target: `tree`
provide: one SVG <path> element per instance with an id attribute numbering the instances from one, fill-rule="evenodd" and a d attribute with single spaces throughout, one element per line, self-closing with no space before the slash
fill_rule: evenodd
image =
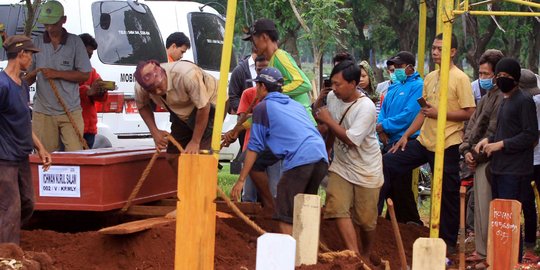
<path id="1" fill-rule="evenodd" d="M 327 48 L 338 40 L 336 37 L 348 31 L 341 27 L 341 22 L 349 20 L 351 9 L 343 7 L 343 0 L 313 0 L 309 1 L 305 0 L 301 1 L 297 5 L 294 0 L 288 0 L 297 19 L 305 32 L 302 37 L 310 41 L 314 59 L 314 69 L 315 79 L 314 92 L 319 88 L 322 75 L 321 64 L 324 53 Z"/>
<path id="2" fill-rule="evenodd" d="M 27 11 L 27 16 L 25 22 L 24 34 L 30 37 L 33 29 L 35 25 L 35 21 L 38 7 L 42 4 L 42 0 L 34 0 L 33 4 L 30 0 L 24 0 L 26 5 Z"/>

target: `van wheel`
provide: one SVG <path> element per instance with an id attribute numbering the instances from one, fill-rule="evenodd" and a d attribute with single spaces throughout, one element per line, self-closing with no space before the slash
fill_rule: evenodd
<path id="1" fill-rule="evenodd" d="M 111 148 L 112 146 L 111 142 L 104 136 L 99 134 L 96 134 L 94 144 L 92 148 L 94 149 L 101 148 Z"/>

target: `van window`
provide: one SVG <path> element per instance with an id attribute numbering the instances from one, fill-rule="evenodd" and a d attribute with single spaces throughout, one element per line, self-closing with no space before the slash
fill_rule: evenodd
<path id="1" fill-rule="evenodd" d="M 26 14 L 27 10 L 25 6 L 20 4 L 12 4 L 10 5 L 0 5 L 0 23 L 4 23 L 6 33 L 8 36 L 17 35 L 24 35 L 24 27 L 26 18 Z M 43 33 L 44 29 L 43 25 L 36 22 L 31 33 L 32 37 Z M 2 46 L 0 46 L 0 61 L 7 60 L 7 57 L 4 50 Z"/>
<path id="2" fill-rule="evenodd" d="M 225 24 L 224 20 L 215 14 L 198 12 L 188 13 L 188 21 L 190 24 L 191 36 L 194 40 L 191 41 L 194 54 L 195 63 L 203 69 L 208 70 L 219 71 L 220 67 L 225 28 Z M 230 72 L 237 64 L 234 55 L 231 55 L 231 61 Z"/>
<path id="3" fill-rule="evenodd" d="M 152 13 L 146 5 L 142 4 L 147 13 L 140 13 L 132 9 L 127 2 L 104 1 L 92 3 L 92 14 L 96 40 L 99 45 L 97 51 L 98 56 L 101 61 L 106 64 L 127 65 L 137 65 L 139 61 L 154 59 L 160 62 L 167 62 L 166 51 L 165 53 L 164 45 Z"/>

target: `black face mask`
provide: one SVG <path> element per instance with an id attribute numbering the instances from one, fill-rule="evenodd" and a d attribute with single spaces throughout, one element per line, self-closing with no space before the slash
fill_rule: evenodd
<path id="1" fill-rule="evenodd" d="M 500 77 L 496 79 L 496 84 L 499 89 L 504 93 L 507 93 L 511 91 L 516 85 L 514 79 L 506 77 Z"/>

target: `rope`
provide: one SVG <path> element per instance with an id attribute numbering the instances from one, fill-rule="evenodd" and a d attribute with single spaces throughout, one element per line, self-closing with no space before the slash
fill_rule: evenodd
<path id="1" fill-rule="evenodd" d="M 261 235 L 267 232 L 265 231 L 254 222 L 247 217 L 230 199 L 221 189 L 218 185 L 217 190 L 220 197 L 224 199 L 226 203 L 233 211 L 238 216 L 251 227 Z"/>
<path id="2" fill-rule="evenodd" d="M 58 90 L 53 80 L 49 79 L 48 81 L 52 89 L 55 96 L 62 107 L 68 118 L 79 140 L 83 147 L 83 149 L 89 149 L 89 147 L 86 141 L 78 128 L 72 115 L 68 108 L 63 99 L 60 95 Z M 39 72 L 42 69 L 38 69 Z"/>
<path id="3" fill-rule="evenodd" d="M 228 207 L 242 220 L 249 226 L 253 229 L 260 235 L 261 235 L 267 232 L 259 226 L 242 212 L 230 199 L 221 188 L 217 185 L 217 191 L 219 195 L 225 202 Z M 142 185 L 149 173 L 155 161 L 161 152 L 158 149 L 148 164 L 131 194 L 126 204 L 121 211 L 124 212 L 129 208 L 133 199 L 137 194 Z M 348 250 L 336 252 L 329 249 L 323 242 L 319 242 L 319 248 L 325 252 L 318 255 L 323 260 L 328 261 L 332 261 L 337 258 L 354 257 L 358 256 L 352 251 Z M 168 138 L 182 153 L 184 150 L 181 145 L 176 141 L 172 135 L 168 134 Z M 371 270 L 361 259 L 360 262 L 364 270 Z"/>
<path id="4" fill-rule="evenodd" d="M 126 212 L 131 205 L 133 200 L 138 193 L 142 185 L 146 179 L 152 168 L 155 162 L 159 156 L 161 152 L 158 148 L 155 153 L 153 155 L 150 161 L 147 165 L 136 185 L 132 191 L 126 203 L 122 209 L 121 208 L 121 213 L 122 213 Z"/>

